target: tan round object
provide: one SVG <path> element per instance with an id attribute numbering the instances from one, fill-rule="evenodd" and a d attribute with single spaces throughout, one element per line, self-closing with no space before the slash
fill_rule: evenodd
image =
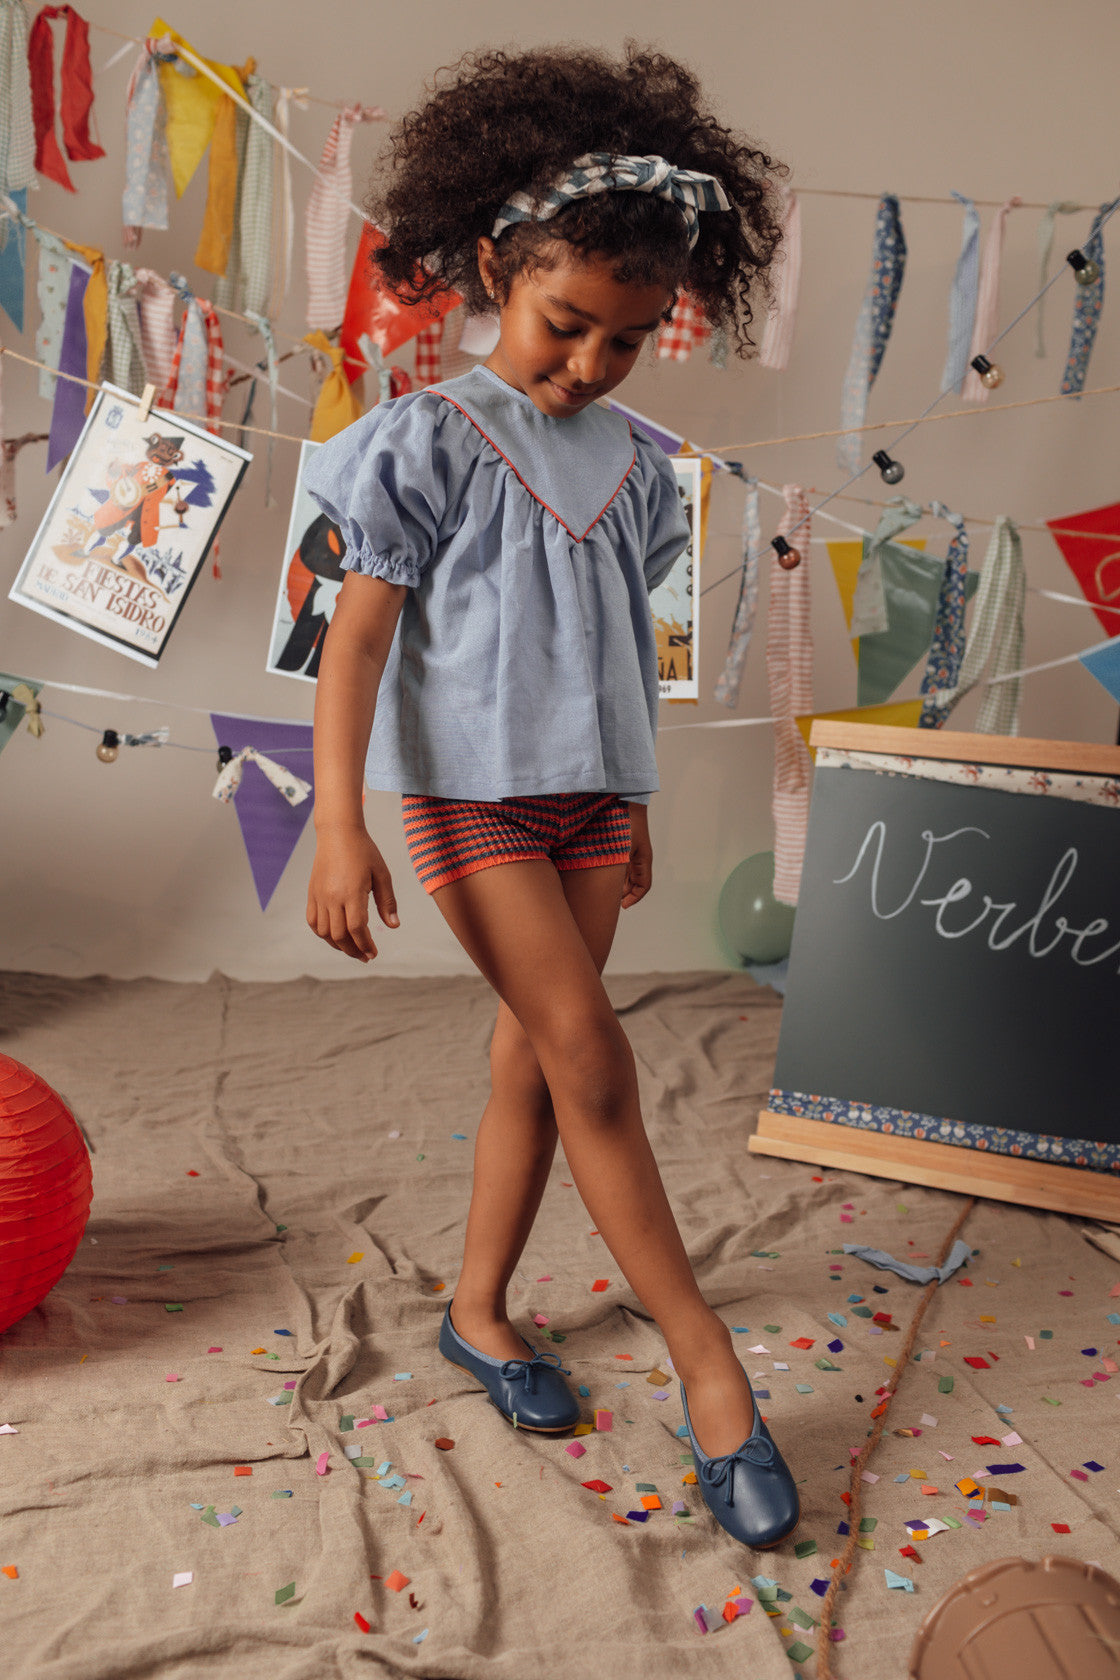
<path id="1" fill-rule="evenodd" d="M 1096 1566 L 1063 1556 L 1052 1556 L 1033 1563 L 1018 1557 L 999 1560 L 971 1570 L 940 1599 L 921 1624 L 910 1657 L 907 1680 L 1116 1680 L 1120 1673 L 1120 1583 Z"/>

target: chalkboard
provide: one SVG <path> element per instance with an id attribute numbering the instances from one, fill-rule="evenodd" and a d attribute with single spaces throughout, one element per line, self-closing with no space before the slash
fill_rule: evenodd
<path id="1" fill-rule="evenodd" d="M 967 1182 L 970 1154 L 983 1154 L 990 1187 L 978 1193 L 1057 1206 L 1071 1189 L 1077 1211 L 1120 1216 L 1120 809 L 1065 797 L 817 764 L 771 1103 L 751 1149 L 820 1161 L 819 1148 L 836 1153 L 858 1129 L 862 1169 L 935 1183 L 940 1166 Z M 812 742 L 885 754 L 916 753 L 973 764 L 1007 759 L 1045 774 L 1046 765 L 1120 774 L 1120 751 L 1067 744 L 817 724 Z M 786 1146 L 767 1149 L 768 1134 Z"/>

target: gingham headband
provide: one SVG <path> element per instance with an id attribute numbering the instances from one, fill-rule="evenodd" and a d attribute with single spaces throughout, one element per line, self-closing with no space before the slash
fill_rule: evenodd
<path id="1" fill-rule="evenodd" d="M 728 210 L 732 207 L 720 182 L 709 174 L 676 168 L 659 156 L 614 156 L 608 153 L 594 153 L 576 159 L 568 175 L 544 191 L 538 200 L 527 190 L 518 191 L 500 210 L 491 234 L 496 239 L 509 225 L 526 220 L 548 220 L 574 200 L 613 190 L 645 191 L 672 201 L 681 210 L 687 226 L 689 250 L 693 250 L 699 235 L 698 218 L 701 211 Z"/>

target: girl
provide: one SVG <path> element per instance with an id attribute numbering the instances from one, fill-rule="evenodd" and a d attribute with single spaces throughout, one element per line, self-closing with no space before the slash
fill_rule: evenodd
<path id="1" fill-rule="evenodd" d="M 462 1271 L 439 1334 L 440 1351 L 480 1380 L 497 1407 L 520 1426 L 559 1433 L 580 1415 L 556 1356 L 540 1356 L 510 1323 L 505 1294 L 547 1184 L 558 1136 L 583 1202 L 630 1286 L 662 1331 L 678 1377 L 703 1497 L 726 1531 L 753 1547 L 777 1545 L 798 1523 L 796 1487 L 760 1416 L 727 1329 L 698 1289 L 642 1123 L 633 1055 L 600 980 L 620 911 L 640 902 L 652 885 L 647 800 L 658 784 L 654 752 L 659 673 L 648 597 L 688 542 L 673 470 L 659 448 L 596 401 L 621 384 L 685 285 L 711 321 L 750 348 L 751 283 L 764 276 L 779 239 L 774 163 L 704 111 L 694 76 L 667 57 L 629 45 L 621 63 L 585 49 L 470 54 L 394 132 L 392 180 L 369 208 L 389 237 L 376 256 L 385 283 L 407 303 L 457 290 L 471 311 L 497 311 L 501 338 L 486 362 L 461 377 L 382 403 L 315 453 L 306 486 L 346 541 L 345 577 L 323 649 L 315 709 L 316 836 L 307 920 L 319 937 L 360 962 L 377 956 L 369 925 L 369 894 L 386 926 L 399 926 L 389 871 L 362 821 L 362 782 L 402 794 L 406 841 L 419 878 L 499 1000 L 491 1051 L 492 1092 L 479 1126 Z"/>

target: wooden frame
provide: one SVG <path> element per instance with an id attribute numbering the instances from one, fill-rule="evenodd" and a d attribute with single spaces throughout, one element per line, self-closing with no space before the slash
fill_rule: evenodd
<path id="1" fill-rule="evenodd" d="M 1109 1222 L 1120 1222 L 1120 1179 L 1105 1173 L 787 1115 L 764 1109 L 759 1114 L 757 1132 L 748 1139 L 748 1152 L 810 1163 Z M 1097 744 L 931 731 L 817 719 L 812 728 L 810 745 L 970 763 L 993 763 L 1073 773 L 1120 776 L 1120 748 Z"/>

